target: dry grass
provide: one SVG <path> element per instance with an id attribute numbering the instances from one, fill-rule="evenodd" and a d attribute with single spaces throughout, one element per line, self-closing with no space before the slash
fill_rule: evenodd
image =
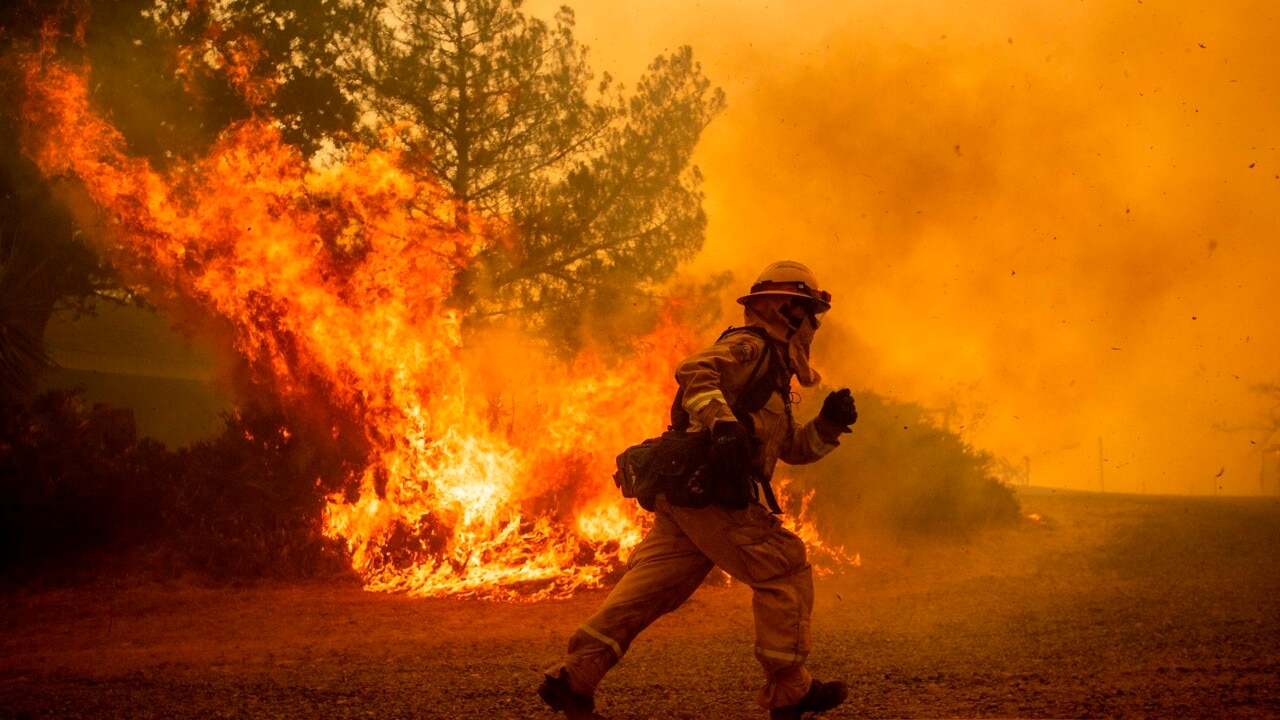
<path id="1" fill-rule="evenodd" d="M 1021 495 L 1023 510 L 1046 518 L 974 537 L 964 544 L 862 547 L 863 567 L 820 580 L 815 618 L 814 674 L 853 683 L 851 702 L 824 717 L 1277 717 L 1280 708 L 1280 500 L 1265 499 L 1150 498 L 1057 492 Z M 523 605 L 379 595 L 344 586 L 296 585 L 224 589 L 102 581 L 90 587 L 6 595 L 0 602 L 0 718 L 112 718 L 551 718 L 534 696 L 539 670 L 557 657 L 569 632 L 604 597 L 601 590 L 563 601 Z M 602 686 L 598 706 L 608 718 L 761 718 L 751 703 L 758 672 L 753 659 L 749 593 L 740 586 L 703 587 L 684 608 L 654 625 Z"/>

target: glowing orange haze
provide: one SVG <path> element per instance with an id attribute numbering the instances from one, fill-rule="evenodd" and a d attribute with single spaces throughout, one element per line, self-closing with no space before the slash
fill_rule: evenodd
<path id="1" fill-rule="evenodd" d="M 745 281 L 781 253 L 811 263 L 835 294 L 836 304 L 815 351 L 827 379 L 937 406 L 959 403 L 966 439 L 1016 462 L 1029 457 L 1033 483 L 1098 490 L 1100 438 L 1106 491 L 1259 493 L 1260 447 L 1280 440 L 1257 427 L 1267 407 L 1253 385 L 1280 382 L 1280 280 L 1280 9 L 1265 1 L 990 2 L 965 3 L 925 0 L 808 3 L 659 0 L 643 4 L 604 1 L 577 6 L 578 36 L 591 47 L 593 65 L 629 79 L 660 50 L 690 43 L 708 76 L 726 89 L 730 108 L 705 132 L 698 159 L 707 179 L 710 242 L 688 272 L 730 269 Z M 1273 475 L 1265 492 L 1280 491 Z M 533 14 L 550 16 L 538 1 Z"/>

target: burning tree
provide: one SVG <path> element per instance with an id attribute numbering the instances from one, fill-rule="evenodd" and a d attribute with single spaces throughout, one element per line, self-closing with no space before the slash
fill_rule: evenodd
<path id="1" fill-rule="evenodd" d="M 144 132 L 182 146 L 172 127 L 204 125 L 197 139 L 233 120 L 267 113 L 281 128 L 284 139 L 308 157 L 344 158 L 357 146 L 397 151 L 400 168 L 421 180 L 440 184 L 478 216 L 501 219 L 508 229 L 479 248 L 454 285 L 450 303 L 465 310 L 470 323 L 516 314 L 525 326 L 548 331 L 565 350 L 576 346 L 575 332 L 584 313 L 606 311 L 643 294 L 701 246 L 705 225 L 698 170 L 689 161 L 702 130 L 725 104 L 722 92 L 713 90 L 687 47 L 655 59 L 630 96 L 606 74 L 597 81 L 587 64 L 587 49 L 575 40 L 573 11 L 563 7 L 551 24 L 522 14 L 519 0 L 375 0 L 358 4 L 305 0 L 233 0 L 153 3 L 127 0 L 113 5 L 114 18 L 131 19 L 126 29 L 103 25 L 99 45 L 154 64 L 155 48 L 174 47 L 181 60 L 160 83 L 200 89 L 202 111 L 198 116 L 172 101 L 164 104 L 168 119 L 139 115 L 137 128 L 121 128 L 131 143 Z M 101 93 L 111 107 L 133 107 L 150 88 L 124 76 Z M 129 35 L 147 37 L 141 48 L 129 47 Z M 120 66 L 105 56 L 94 65 Z M 148 28 L 135 20 L 144 14 L 153 24 Z M 176 149 L 156 146 L 150 156 Z"/>
<path id="2" fill-rule="evenodd" d="M 357 4 L 295 0 L 212 0 L 194 3 L 117 0 L 71 13 L 72 4 L 13 3 L 0 16 L 0 30 L 10 45 L 36 36 L 51 24 L 76 24 L 82 43 L 61 48 L 93 66 L 95 103 L 107 110 L 133 152 L 160 166 L 205 153 L 227 127 L 254 116 L 268 117 L 303 157 L 343 158 L 357 146 L 397 150 L 401 169 L 442 184 L 473 211 L 508 224 L 508 231 L 494 236 L 459 275 L 450 300 L 473 325 L 512 315 L 569 351 L 578 345 L 580 319 L 630 305 L 700 247 L 705 226 L 698 170 L 688 162 L 702 129 L 725 105 L 722 92 L 711 89 L 687 47 L 655 60 L 629 99 L 607 74 L 595 83 L 584 47 L 573 38 L 573 11 L 563 7 L 552 25 L 523 15 L 518 0 L 457 2 L 381 0 Z M 4 135 L 6 179 L 5 289 L 24 298 L 23 310 L 6 310 L 4 357 L 9 378 L 29 394 L 44 326 L 56 302 L 90 310 L 95 297 L 137 303 L 144 294 L 121 284 L 110 268 L 82 247 L 64 209 L 39 199 L 45 185 L 25 167 L 10 126 Z M 36 239 L 12 229 L 18 219 L 42 229 Z M 359 253 L 358 238 L 348 237 L 344 252 Z M 52 221 L 30 221 L 53 212 Z"/>
<path id="3" fill-rule="evenodd" d="M 426 163 L 426 132 L 399 124 L 341 138 L 326 155 L 311 155 L 286 140 L 289 124 L 275 121 L 269 106 L 289 74 L 262 71 L 262 49 L 225 22 L 233 5 L 196 5 L 184 23 L 205 19 L 204 45 L 186 46 L 178 69 L 189 79 L 217 64 L 248 114 L 219 131 L 209 147 L 158 161 L 131 152 L 132 138 L 105 119 L 88 80 L 93 71 L 82 53 L 52 45 L 62 35 L 54 22 L 18 46 L 11 60 L 19 99 L 21 148 L 46 177 L 57 178 L 77 201 L 78 219 L 116 268 L 160 305 L 201 313 L 216 325 L 286 412 L 274 426 L 241 423 L 249 443 L 280 447 L 308 424 L 323 443 L 351 448 L 358 461 L 337 478 L 315 477 L 316 492 L 331 492 L 324 512 L 325 532 L 344 541 L 369 586 L 423 593 L 555 593 L 598 581 L 639 536 L 640 518 L 611 488 L 612 457 L 619 448 L 654 431 L 666 411 L 670 367 L 689 347 L 689 330 L 675 321 L 664 322 L 647 339 L 644 357 L 620 371 L 585 353 L 569 368 L 512 363 L 499 377 L 483 377 L 462 362 L 465 297 L 480 303 L 525 302 L 502 290 L 546 272 L 567 282 L 562 300 L 526 306 L 541 317 L 608 279 L 642 268 L 632 281 L 656 279 L 678 251 L 657 241 L 677 231 L 701 230 L 700 209 L 691 225 L 670 215 L 644 218 L 644 209 L 674 213 L 697 206 L 697 192 L 676 181 L 648 183 L 640 160 L 664 131 L 643 106 L 661 97 L 706 108 L 706 87 L 686 51 L 656 65 L 653 77 L 641 84 L 648 95 L 626 108 L 595 104 L 575 144 L 509 176 L 470 161 L 470 198 L 457 197 L 458 171 L 438 179 Z M 562 13 L 558 45 L 544 45 L 546 30 L 514 15 L 514 5 L 479 3 L 473 7 L 505 20 L 493 46 L 506 49 L 523 32 L 534 49 L 554 47 L 570 67 L 582 65 Z M 532 389 L 518 400 L 534 409 L 518 430 L 494 424 L 485 407 L 489 385 Z M 660 167 L 681 170 L 706 114 L 677 136 Z M 600 246 L 602 236 L 625 231 L 629 217 L 640 223 L 616 245 Z M 550 140 L 530 129 L 524 160 Z M 522 260 L 497 260 L 503 247 L 524 251 Z M 504 350 L 525 358 L 537 356 L 518 341 Z M 513 273 L 505 284 L 494 280 L 500 265 Z M 684 205 L 668 196 L 679 188 L 688 195 Z M 536 259 L 536 274 L 514 270 Z M 70 37 L 85 37 L 85 25 L 73 25 Z M 303 421 L 318 406 L 321 423 Z M 644 253 L 666 257 L 645 266 Z M 477 294 L 480 277 L 493 293 Z M 546 254 L 559 242 L 560 261 Z"/>
<path id="4" fill-rule="evenodd" d="M 122 286 L 115 271 L 81 240 L 77 226 L 61 199 L 55 196 L 35 165 L 20 152 L 18 118 L 0 115 L 0 402 L 27 402 L 34 396 L 38 372 L 52 363 L 43 350 L 42 337 L 53 312 L 61 310 L 79 315 L 93 312 L 96 301 L 138 304 L 141 296 Z M 18 95 L 12 74 L 0 73 L 0 86 L 10 98 Z"/>

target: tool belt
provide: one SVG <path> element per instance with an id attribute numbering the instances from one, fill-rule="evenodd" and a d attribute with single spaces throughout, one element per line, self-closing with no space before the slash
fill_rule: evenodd
<path id="1" fill-rule="evenodd" d="M 684 389 L 680 387 L 672 404 L 672 421 L 666 433 L 626 449 L 617 456 L 614 480 L 625 498 L 635 498 L 644 509 L 652 511 L 657 494 L 664 494 L 673 506 L 700 508 L 714 503 L 730 509 L 741 509 L 760 499 L 760 487 L 770 513 L 782 513 L 768 479 L 729 471 L 716 461 L 710 429 L 688 433 L 690 420 L 683 406 Z M 720 335 L 721 340 L 733 333 L 747 332 L 764 338 L 766 346 L 732 410 L 750 428 L 749 413 L 762 407 L 775 392 L 782 396 L 788 425 L 791 421 L 789 364 L 772 349 L 764 330 L 753 327 L 730 328 Z"/>
<path id="2" fill-rule="evenodd" d="M 759 498 L 756 477 L 726 471 L 716 459 L 709 430 L 694 432 L 669 430 L 657 438 L 651 438 L 620 453 L 616 459 L 617 469 L 613 478 L 625 498 L 635 498 L 644 509 L 653 511 L 657 495 L 663 494 L 673 506 L 699 508 L 713 504 L 732 509 L 743 509 Z M 772 513 L 781 512 L 768 482 L 764 480 L 765 498 Z"/>
<path id="3" fill-rule="evenodd" d="M 625 498 L 635 498 L 644 509 L 652 511 L 657 494 L 665 494 L 673 504 L 700 508 L 711 503 L 705 484 L 705 475 L 711 453 L 711 437 L 710 430 L 692 433 L 683 431 L 669 430 L 657 438 L 652 438 L 625 450 L 616 457 L 617 470 L 613 478 Z"/>

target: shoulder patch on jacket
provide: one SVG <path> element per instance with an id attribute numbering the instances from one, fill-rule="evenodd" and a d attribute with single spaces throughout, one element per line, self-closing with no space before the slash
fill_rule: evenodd
<path id="1" fill-rule="evenodd" d="M 741 363 L 746 363 L 751 362 L 758 358 L 760 353 L 760 348 L 754 343 L 745 340 L 734 344 L 730 350 L 734 359 Z"/>

